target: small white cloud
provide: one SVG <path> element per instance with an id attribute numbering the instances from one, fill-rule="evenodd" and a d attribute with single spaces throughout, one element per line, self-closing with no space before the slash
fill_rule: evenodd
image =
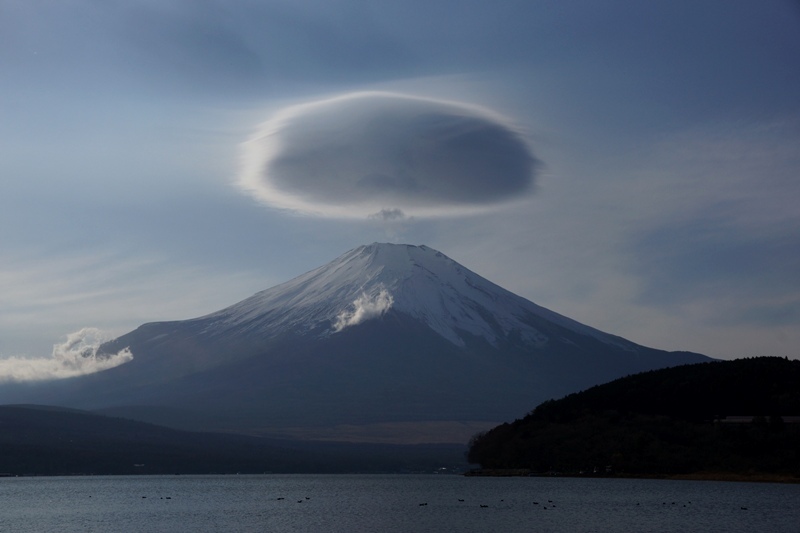
<path id="1" fill-rule="evenodd" d="M 98 348 L 109 339 L 97 328 L 84 328 L 78 331 L 68 334 L 66 342 L 54 345 L 51 358 L 35 358 L 11 357 L 0 360 L 0 382 L 25 382 L 61 379 L 99 372 L 118 366 L 132 360 L 133 356 L 130 350 L 126 348 L 114 354 L 98 356 Z"/>
<path id="2" fill-rule="evenodd" d="M 397 242 L 403 240 L 402 236 L 406 231 L 409 224 L 414 221 L 414 218 L 407 216 L 401 209 L 383 209 L 376 213 L 370 214 L 367 218 L 381 228 L 385 234 L 388 241 Z"/>
<path id="3" fill-rule="evenodd" d="M 356 325 L 368 320 L 379 317 L 391 308 L 394 302 L 392 295 L 384 288 L 380 288 L 377 294 L 369 295 L 364 293 L 355 300 L 352 305 L 353 308 L 342 312 L 337 317 L 333 330 L 335 332 L 339 332 L 350 326 Z"/>
<path id="4" fill-rule="evenodd" d="M 394 208 L 395 209 L 383 209 L 378 212 L 369 215 L 368 218 L 387 222 L 399 221 L 403 221 L 408 218 L 402 210 Z"/>

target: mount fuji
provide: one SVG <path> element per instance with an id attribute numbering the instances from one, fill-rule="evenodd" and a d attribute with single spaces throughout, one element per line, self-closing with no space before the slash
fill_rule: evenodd
<path id="1" fill-rule="evenodd" d="M 188 429 L 214 430 L 311 439 L 386 442 L 464 442 L 474 432 L 523 415 L 542 402 L 632 373 L 710 359 L 691 352 L 669 352 L 648 348 L 582 324 L 537 305 L 494 284 L 433 249 L 423 246 L 374 243 L 353 249 L 328 264 L 209 315 L 182 321 L 149 323 L 102 346 L 98 358 L 129 347 L 133 360 L 105 371 L 41 387 L 37 401 L 103 412 Z"/>

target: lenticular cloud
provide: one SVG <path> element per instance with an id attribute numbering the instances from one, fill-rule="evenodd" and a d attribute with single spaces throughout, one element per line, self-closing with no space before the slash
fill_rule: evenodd
<path id="1" fill-rule="evenodd" d="M 131 351 L 126 348 L 115 354 L 107 355 L 98 355 L 98 350 L 102 343 L 108 340 L 101 331 L 95 328 L 84 328 L 67 336 L 67 340 L 63 343 L 54 345 L 51 357 L 32 358 L 12 357 L 0 360 L 0 382 L 25 382 L 50 380 L 68 378 L 97 372 L 118 366 L 133 359 Z"/>
<path id="2" fill-rule="evenodd" d="M 356 93 L 289 107 L 277 113 L 245 144 L 243 164 L 238 181 L 239 186 L 270 206 L 326 216 L 363 217 L 381 213 L 400 212 L 418 216 L 448 214 L 481 210 L 516 199 L 530 191 L 539 165 L 522 134 L 506 119 L 486 109 L 464 104 L 389 93 Z"/>

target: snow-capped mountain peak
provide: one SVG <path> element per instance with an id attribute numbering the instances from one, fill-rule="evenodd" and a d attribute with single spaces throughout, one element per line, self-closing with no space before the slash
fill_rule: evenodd
<path id="1" fill-rule="evenodd" d="M 421 431 L 441 438 L 445 427 L 518 417 L 537 403 L 631 373 L 684 363 L 709 360 L 700 354 L 662 352 L 585 326 L 541 307 L 486 280 L 429 247 L 378 243 L 353 249 L 330 263 L 215 313 L 189 320 L 149 323 L 99 347 L 103 354 L 114 354 L 127 347 L 134 358 L 123 365 L 67 383 L 51 403 L 91 409 L 114 408 L 129 417 L 151 421 L 165 416 L 180 428 L 190 423 L 203 430 L 229 430 L 291 436 L 309 429 L 334 440 L 347 440 L 355 426 L 372 438 L 386 439 L 385 430 L 400 443 Z"/>
<path id="2" fill-rule="evenodd" d="M 261 292 L 237 304 L 202 318 L 212 330 L 232 328 L 266 337 L 278 336 L 288 332 L 324 336 L 333 335 L 369 320 L 378 319 L 390 311 L 402 313 L 420 321 L 453 344 L 463 346 L 468 337 L 478 337 L 495 346 L 511 335 L 525 343 L 540 347 L 550 341 L 550 335 L 535 325 L 544 321 L 630 349 L 634 344 L 590 328 L 525 300 L 477 275 L 441 253 L 426 246 L 374 243 L 353 249 L 327 264 L 287 282 Z"/>

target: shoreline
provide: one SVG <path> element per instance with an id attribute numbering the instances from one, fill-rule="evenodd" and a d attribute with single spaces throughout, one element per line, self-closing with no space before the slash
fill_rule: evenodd
<path id="1" fill-rule="evenodd" d="M 681 474 L 612 474 L 606 475 L 571 473 L 534 472 L 528 469 L 476 469 L 464 473 L 464 477 L 552 477 L 575 478 L 620 479 L 650 479 L 673 480 L 738 482 L 771 483 L 800 484 L 800 476 L 788 474 L 762 473 L 741 473 L 718 471 L 703 471 Z"/>

